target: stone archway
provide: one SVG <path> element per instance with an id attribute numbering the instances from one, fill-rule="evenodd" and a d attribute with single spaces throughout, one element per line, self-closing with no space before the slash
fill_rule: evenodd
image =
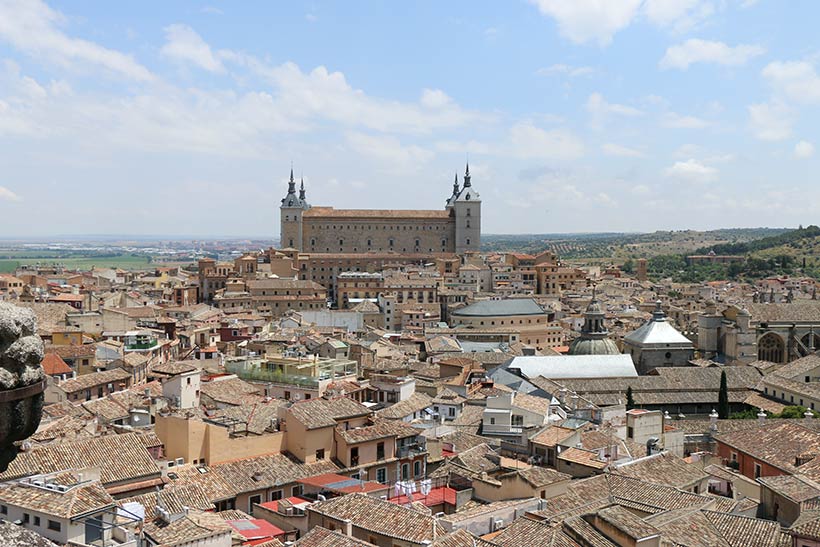
<path id="1" fill-rule="evenodd" d="M 769 332 L 762 336 L 757 342 L 758 354 L 758 359 L 782 364 L 785 360 L 785 342 L 780 336 L 773 332 Z"/>

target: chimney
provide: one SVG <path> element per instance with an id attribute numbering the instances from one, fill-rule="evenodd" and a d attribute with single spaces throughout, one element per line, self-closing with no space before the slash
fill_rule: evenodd
<path id="1" fill-rule="evenodd" d="M 710 423 L 710 429 L 713 433 L 717 431 L 717 421 L 719 416 L 715 409 L 714 408 L 710 414 L 709 413 Z"/>
<path id="2" fill-rule="evenodd" d="M 189 514 L 189 508 L 188 506 L 184 506 L 182 508 L 184 516 Z"/>
<path id="3" fill-rule="evenodd" d="M 759 425 L 763 425 L 765 423 L 767 415 L 765 411 L 761 410 L 760 411 L 757 415 Z"/>
<path id="4" fill-rule="evenodd" d="M 352 521 L 349 519 L 345 519 L 343 522 L 344 529 L 343 530 L 344 535 L 349 536 L 347 537 L 352 537 Z"/>

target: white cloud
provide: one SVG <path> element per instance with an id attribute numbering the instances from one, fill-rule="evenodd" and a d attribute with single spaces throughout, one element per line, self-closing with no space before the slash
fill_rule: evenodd
<path id="1" fill-rule="evenodd" d="M 656 26 L 669 29 L 678 33 L 683 33 L 701 24 L 716 12 L 715 3 L 711 0 L 530 0 L 542 14 L 555 20 L 562 35 L 578 44 L 594 42 L 601 46 L 610 45 L 614 35 L 638 20 L 643 19 Z M 719 4 L 720 9 L 726 6 Z"/>
<path id="2" fill-rule="evenodd" d="M 6 0 L 0 3 L 0 38 L 19 50 L 33 56 L 71 68 L 80 63 L 102 67 L 131 79 L 139 81 L 148 81 L 155 78 L 149 70 L 137 62 L 130 56 L 118 51 L 106 48 L 87 40 L 69 37 L 56 27 L 65 21 L 63 16 L 39 0 Z"/>
<path id="3" fill-rule="evenodd" d="M 601 147 L 604 154 L 619 157 L 627 157 L 638 158 L 645 157 L 644 153 L 638 150 L 624 146 L 612 143 L 606 143 Z"/>
<path id="4" fill-rule="evenodd" d="M 693 63 L 713 63 L 726 66 L 737 66 L 745 64 L 751 59 L 764 53 L 765 49 L 761 46 L 742 44 L 732 47 L 722 42 L 697 39 L 690 39 L 682 44 L 669 47 L 660 62 L 661 68 L 673 68 L 685 70 Z"/>
<path id="5" fill-rule="evenodd" d="M 448 105 L 452 103 L 452 99 L 445 93 L 441 90 L 437 89 L 434 90 L 430 89 L 423 89 L 420 102 L 424 106 L 430 108 L 440 108 Z"/>
<path id="6" fill-rule="evenodd" d="M 796 102 L 810 104 L 820 102 L 820 79 L 813 65 L 805 61 L 778 62 L 769 63 L 762 71 L 763 77 L 767 79 L 776 92 Z"/>
<path id="7" fill-rule="evenodd" d="M 358 132 L 349 132 L 346 136 L 346 144 L 359 155 L 372 158 L 386 167 L 392 167 L 404 171 L 418 167 L 432 159 L 434 155 L 431 151 L 415 145 L 404 146 L 396 137 L 381 135 L 371 135 Z"/>
<path id="8" fill-rule="evenodd" d="M 460 127 L 472 122 L 487 121 L 491 116 L 465 110 L 451 100 L 440 90 L 425 90 L 422 94 L 422 103 L 411 103 L 377 98 L 351 86 L 342 72 L 330 72 L 325 66 L 319 66 L 309 72 L 304 72 L 295 64 L 290 62 L 277 66 L 269 66 L 252 57 L 220 52 L 222 59 L 247 67 L 277 87 L 277 103 L 287 115 L 296 119 L 318 118 L 351 126 L 362 126 L 366 129 L 410 133 L 428 133 L 446 128 Z"/>
<path id="9" fill-rule="evenodd" d="M 200 11 L 203 13 L 214 15 L 222 15 L 224 14 L 223 10 L 213 6 L 204 6 Z"/>
<path id="10" fill-rule="evenodd" d="M 714 5 L 708 0 L 646 0 L 643 11 L 647 19 L 652 23 L 658 26 L 671 28 L 674 32 L 683 33 L 697 26 L 710 17 L 715 11 Z"/>
<path id="11" fill-rule="evenodd" d="M 664 127 L 680 129 L 699 129 L 707 127 L 711 124 L 707 121 L 693 116 L 685 115 L 681 115 L 674 112 L 667 112 L 663 117 L 661 122 Z"/>
<path id="12" fill-rule="evenodd" d="M 677 161 L 670 167 L 665 170 L 665 176 L 687 181 L 700 183 L 711 182 L 717 179 L 718 170 L 712 167 L 705 165 L 697 160 L 693 159 L 685 161 Z"/>
<path id="13" fill-rule="evenodd" d="M 797 142 L 794 149 L 794 153 L 795 157 L 803 159 L 811 157 L 814 153 L 814 147 L 809 141 L 802 140 Z"/>
<path id="14" fill-rule="evenodd" d="M 755 135 L 758 139 L 770 141 L 776 141 L 783 140 L 791 136 L 793 120 L 793 114 L 790 108 L 781 102 L 774 101 L 770 103 L 753 104 L 748 107 L 750 118 L 750 126 Z"/>
<path id="15" fill-rule="evenodd" d="M 611 42 L 614 34 L 628 26 L 637 13 L 642 0 L 574 0 L 570 1 L 562 0 L 531 0 L 538 8 L 542 14 L 555 19 L 562 35 L 577 43 L 597 42 L 600 46 L 606 46 Z"/>
<path id="16" fill-rule="evenodd" d="M 524 159 L 552 159 L 571 160 L 580 158 L 584 151 L 583 143 L 572 133 L 561 129 L 545 130 L 537 127 L 529 122 L 519 122 L 510 129 L 508 155 Z"/>
<path id="17" fill-rule="evenodd" d="M 23 199 L 19 195 L 13 192 L 6 187 L 0 186 L 0 201 L 20 201 Z"/>
<path id="18" fill-rule="evenodd" d="M 220 72 L 224 70 L 222 63 L 213 53 L 210 47 L 195 30 L 184 24 L 174 24 L 165 27 L 166 42 L 160 50 L 162 55 L 178 62 L 191 63 L 205 70 L 212 72 Z"/>
<path id="19" fill-rule="evenodd" d="M 601 94 L 596 92 L 591 94 L 588 99 L 585 107 L 590 115 L 593 127 L 600 128 L 606 121 L 612 115 L 631 117 L 643 115 L 642 111 L 633 107 L 621 104 L 607 102 Z"/>
<path id="20" fill-rule="evenodd" d="M 540 75 L 554 75 L 558 74 L 562 75 L 566 75 L 573 78 L 590 75 L 594 73 L 594 68 L 587 66 L 581 66 L 577 67 L 564 64 L 554 64 L 550 66 L 539 69 L 535 72 Z"/>

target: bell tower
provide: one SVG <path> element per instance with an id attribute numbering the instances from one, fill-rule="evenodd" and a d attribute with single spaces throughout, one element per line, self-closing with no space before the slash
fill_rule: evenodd
<path id="1" fill-rule="evenodd" d="M 302 216 L 305 210 L 309 209 L 310 207 L 306 200 L 306 194 L 303 179 L 301 182 L 300 190 L 298 196 L 296 190 L 296 185 L 293 173 L 293 168 L 291 168 L 290 177 L 288 184 L 288 191 L 285 197 L 281 200 L 280 211 L 280 248 L 294 248 L 298 250 L 303 250 L 302 229 Z"/>
<path id="2" fill-rule="evenodd" d="M 479 252 L 481 245 L 481 203 L 480 196 L 471 185 L 471 177 L 468 164 L 467 163 L 463 181 L 463 187 L 452 201 L 455 217 L 455 253 L 460 254 L 467 252 Z"/>

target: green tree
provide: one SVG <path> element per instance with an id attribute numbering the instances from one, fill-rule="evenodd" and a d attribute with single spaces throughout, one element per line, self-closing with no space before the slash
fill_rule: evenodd
<path id="1" fill-rule="evenodd" d="M 782 418 L 786 418 L 795 419 L 804 418 L 804 414 L 807 410 L 805 406 L 794 405 L 792 406 L 787 406 L 775 417 Z"/>
<path id="2" fill-rule="evenodd" d="M 725 371 L 721 371 L 718 406 L 718 415 L 720 419 L 728 419 L 730 410 L 728 392 L 728 387 L 726 374 Z"/>
<path id="3" fill-rule="evenodd" d="M 626 393 L 626 410 L 630 410 L 635 408 L 635 403 L 633 393 L 631 386 L 628 386 Z"/>

